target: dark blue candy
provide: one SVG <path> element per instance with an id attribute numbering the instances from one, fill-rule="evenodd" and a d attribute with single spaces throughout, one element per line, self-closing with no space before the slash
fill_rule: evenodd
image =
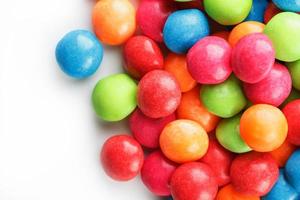
<path id="1" fill-rule="evenodd" d="M 300 149 L 296 151 L 290 156 L 290 157 L 287 162 L 285 168 L 285 174 L 287 178 L 287 179 L 291 185 L 295 188 L 298 193 L 300 193 Z"/>
<path id="2" fill-rule="evenodd" d="M 266 0 L 253 0 L 252 8 L 248 16 L 247 17 L 244 21 L 253 21 L 264 22 L 264 17 L 265 11 L 268 5 L 268 1 Z"/>
<path id="3" fill-rule="evenodd" d="M 273 3 L 279 8 L 284 11 L 300 12 L 300 1 L 298 0 L 273 0 Z"/>
<path id="4" fill-rule="evenodd" d="M 101 44 L 93 33 L 85 30 L 75 30 L 67 34 L 61 39 L 57 45 L 56 50 L 56 58 L 59 65 L 62 70 L 67 74 L 72 77 L 82 79 L 80 78 L 85 78 L 90 76 L 95 73 L 101 63 L 103 56 L 103 48 Z"/>

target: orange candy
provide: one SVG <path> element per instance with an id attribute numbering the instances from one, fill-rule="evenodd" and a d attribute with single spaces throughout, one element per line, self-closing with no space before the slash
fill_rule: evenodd
<path id="1" fill-rule="evenodd" d="M 220 189 L 217 195 L 216 200 L 260 200 L 260 198 L 259 197 L 251 196 L 247 196 L 238 192 L 234 190 L 233 186 L 230 184 Z"/>
<path id="2" fill-rule="evenodd" d="M 243 37 L 250 34 L 255 33 L 262 33 L 264 29 L 265 25 L 262 23 L 254 21 L 246 21 L 234 27 L 229 36 L 228 41 L 229 42 L 231 46 L 233 46 Z"/>
<path id="3" fill-rule="evenodd" d="M 209 142 L 207 133 L 198 123 L 190 120 L 184 120 L 176 120 L 168 124 L 163 130 L 160 136 L 160 146 L 162 151 L 166 157 L 175 162 L 180 163 L 184 163 L 198 160 L 205 155 L 207 151 Z"/>
<path id="4" fill-rule="evenodd" d="M 285 164 L 292 153 L 296 150 L 296 146 L 293 145 L 286 140 L 285 141 L 279 148 L 275 150 L 270 152 L 270 153 L 277 163 L 279 167 L 284 167 L 285 165 Z"/>
<path id="5" fill-rule="evenodd" d="M 199 87 L 196 87 L 190 91 L 183 94 L 182 97 L 181 102 L 178 108 L 177 109 L 177 117 L 180 119 L 189 119 L 198 122 L 206 131 L 207 132 L 214 130 L 217 125 L 219 121 L 219 117 L 209 112 L 208 111 L 203 105 L 199 97 Z"/>
<path id="6" fill-rule="evenodd" d="M 221 31 L 211 34 L 214 36 L 220 37 L 226 40 L 227 41 L 229 37 L 230 33 L 231 32 L 225 31 Z"/>
<path id="7" fill-rule="evenodd" d="M 165 70 L 171 73 L 175 77 L 179 84 L 180 88 L 182 92 L 186 92 L 192 89 L 196 84 L 196 82 L 191 76 L 187 69 L 186 55 L 177 55 L 173 53 L 171 53 L 166 57 L 165 62 Z"/>
<path id="8" fill-rule="evenodd" d="M 135 17 L 136 13 L 134 6 L 127 0 L 102 0 L 97 2 L 93 10 L 92 19 L 93 27 L 96 35 L 103 43 L 111 45 L 119 45 L 123 43 L 133 35 L 135 31 L 136 27 L 136 21 Z"/>
<path id="9" fill-rule="evenodd" d="M 273 106 L 265 104 L 256 104 L 247 109 L 243 114 L 240 121 L 240 133 L 243 140 L 254 150 L 260 152 L 269 152 L 274 150 L 278 148 L 282 145 L 285 140 L 287 136 L 288 126 L 287 121 L 283 113 L 277 108 Z"/>

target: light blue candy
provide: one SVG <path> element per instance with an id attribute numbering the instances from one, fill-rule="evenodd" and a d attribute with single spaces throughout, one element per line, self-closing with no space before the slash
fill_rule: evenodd
<path id="1" fill-rule="evenodd" d="M 253 2 L 251 10 L 249 14 L 245 20 L 243 21 L 253 21 L 264 22 L 264 17 L 265 11 L 268 5 L 268 1 L 266 0 L 253 0 Z"/>
<path id="2" fill-rule="evenodd" d="M 298 0 L 273 0 L 273 3 L 279 8 L 284 11 L 300 12 L 300 1 Z"/>
<path id="3" fill-rule="evenodd" d="M 74 78 L 82 79 L 90 76 L 96 72 L 102 61 L 103 55 L 103 47 L 94 34 L 89 31 L 85 30 L 75 30 L 67 34 L 61 39 L 57 45 L 56 50 L 56 59 L 61 69 L 68 75 Z"/>
<path id="4" fill-rule="evenodd" d="M 180 10 L 173 13 L 169 16 L 165 24 L 163 32 L 164 37 L 164 41 L 167 47 L 173 52 L 180 54 L 186 53 L 198 40 L 204 37 L 209 35 L 210 31 L 209 25 L 208 21 L 206 17 L 200 10 L 194 9 L 187 9 L 185 10 Z"/>
<path id="5" fill-rule="evenodd" d="M 296 151 L 290 156 L 290 157 L 287 162 L 285 168 L 285 174 L 287 178 L 287 179 L 291 185 L 295 188 L 298 193 L 300 193 L 300 149 Z"/>

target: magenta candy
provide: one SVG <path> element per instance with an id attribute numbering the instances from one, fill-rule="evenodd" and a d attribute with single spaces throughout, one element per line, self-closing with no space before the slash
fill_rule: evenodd
<path id="1" fill-rule="evenodd" d="M 134 113 L 130 116 L 129 123 L 130 128 L 134 136 L 139 143 L 144 146 L 148 148 L 158 148 L 159 146 L 159 137 L 165 125 L 172 121 L 174 121 L 176 118 L 175 114 L 172 114 L 166 117 L 154 119 L 155 118 L 150 118 L 143 114 L 140 109 L 136 109 Z"/>
<path id="2" fill-rule="evenodd" d="M 177 166 L 176 164 L 164 157 L 164 155 L 159 151 L 158 151 L 151 153 L 145 160 L 145 161 L 141 171 L 141 178 L 146 187 L 154 194 L 158 196 L 169 196 L 171 192 L 170 193 L 170 188 L 169 183 L 171 176 L 175 170 Z"/>
<path id="3" fill-rule="evenodd" d="M 176 9 L 175 3 L 171 0 L 141 0 L 137 12 L 137 22 L 143 34 L 149 37 L 157 42 L 163 42 L 163 28 L 168 16 Z"/>
<path id="4" fill-rule="evenodd" d="M 159 118 L 168 116 L 172 114 L 177 108 L 180 102 L 181 98 L 181 91 L 179 85 L 176 80 L 174 76 L 167 72 L 162 70 L 155 70 L 146 74 L 141 80 L 138 85 L 137 98 L 138 105 L 142 112 L 147 116 L 151 118 Z"/>
<path id="5" fill-rule="evenodd" d="M 231 62 L 233 71 L 238 78 L 243 81 L 249 83 L 256 83 L 260 81 L 266 77 L 270 71 L 274 64 L 275 60 L 275 52 L 272 43 L 269 38 L 265 35 L 260 33 L 251 34 L 246 36 L 239 40 L 239 41 L 234 47 L 232 51 Z"/>
<path id="6" fill-rule="evenodd" d="M 292 83 L 290 74 L 286 67 L 278 63 L 275 63 L 273 67 L 267 76 L 267 77 L 260 81 L 254 84 L 244 83 L 244 90 L 247 97 L 252 103 L 257 104 L 270 104 L 277 107 L 282 104 L 289 95 L 291 91 L 292 87 Z"/>
<path id="7" fill-rule="evenodd" d="M 219 37 L 213 36 L 208 36 L 198 41 L 189 51 L 187 57 L 188 69 L 192 77 L 198 82 L 202 84 L 216 84 L 224 82 L 230 75 L 232 71 L 230 63 L 231 48 L 227 41 Z"/>

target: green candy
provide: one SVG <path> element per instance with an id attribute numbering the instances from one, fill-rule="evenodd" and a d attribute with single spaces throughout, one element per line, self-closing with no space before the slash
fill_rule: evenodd
<path id="1" fill-rule="evenodd" d="M 252 7 L 252 0 L 204 0 L 204 5 L 206 13 L 207 12 L 209 16 L 219 23 L 223 25 L 234 25 L 239 23 L 243 21 L 248 15 Z"/>
<path id="2" fill-rule="evenodd" d="M 282 108 L 287 104 L 292 101 L 298 99 L 300 99 L 300 92 L 293 88 L 292 89 L 292 90 L 290 94 L 286 100 L 282 103 L 280 107 Z"/>
<path id="3" fill-rule="evenodd" d="M 271 19 L 265 27 L 264 32 L 271 40 L 274 46 L 276 53 L 276 58 L 281 61 L 292 62 L 300 59 L 300 15 L 295 13 L 289 12 L 283 12 L 278 14 Z"/>
<path id="4" fill-rule="evenodd" d="M 237 116 L 227 119 L 223 119 L 218 125 L 216 131 L 216 135 L 217 139 L 222 146 L 228 150 L 232 152 L 239 153 L 243 153 L 251 151 L 251 149 L 242 139 L 240 135 L 239 127 L 241 115 L 237 115 Z"/>
<path id="5" fill-rule="evenodd" d="M 244 95 L 239 81 L 232 75 L 231 77 L 224 82 L 220 84 L 214 85 L 206 85 L 202 86 L 200 93 L 200 97 L 205 107 L 212 113 L 220 117 L 224 118 L 228 118 L 233 116 L 239 113 L 247 104 L 247 100 Z"/>
<path id="6" fill-rule="evenodd" d="M 115 74 L 100 80 L 96 85 L 93 91 L 92 96 L 92 101 L 94 109 L 97 115 L 101 118 L 106 121 L 118 121 L 123 119 L 127 117 L 137 106 L 136 99 L 137 86 L 134 80 L 129 77 L 128 75 L 124 74 Z"/>
<path id="7" fill-rule="evenodd" d="M 300 90 L 300 60 L 290 63 L 287 63 L 288 68 L 292 78 L 293 87 L 299 90 Z M 300 44 L 300 43 L 298 44 L 299 46 Z M 300 35 L 300 32 L 299 33 Z"/>

